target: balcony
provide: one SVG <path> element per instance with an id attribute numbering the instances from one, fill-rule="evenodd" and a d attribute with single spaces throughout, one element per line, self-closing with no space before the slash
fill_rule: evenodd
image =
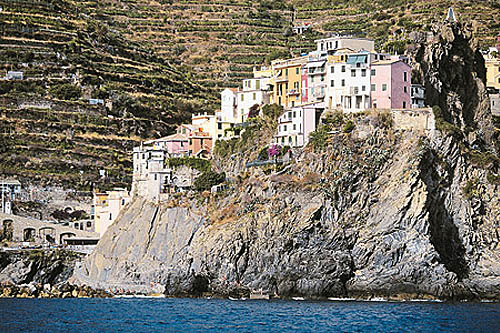
<path id="1" fill-rule="evenodd" d="M 301 92 L 297 89 L 289 89 L 287 93 L 287 95 L 291 96 L 292 95 L 299 95 L 300 93 Z"/>
<path id="2" fill-rule="evenodd" d="M 277 83 L 288 82 L 288 77 L 277 77 L 276 79 L 275 77 L 275 82 Z"/>
<path id="3" fill-rule="evenodd" d="M 311 71 L 311 69 L 309 70 L 308 75 L 312 76 L 313 75 L 317 75 L 326 74 L 326 69 L 324 68 L 322 68 L 317 70 Z"/>

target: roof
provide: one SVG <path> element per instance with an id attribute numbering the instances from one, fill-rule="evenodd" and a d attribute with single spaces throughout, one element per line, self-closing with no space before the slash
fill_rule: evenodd
<path id="1" fill-rule="evenodd" d="M 17 180 L 0 180 L 0 184 L 5 185 L 16 185 L 20 186 L 22 184 Z"/>
<path id="2" fill-rule="evenodd" d="M 409 65 L 405 63 L 402 59 L 389 59 L 385 60 L 380 60 L 372 62 L 371 65 L 386 65 L 395 63 L 400 62 L 401 62 L 409 66 Z"/>
<path id="3" fill-rule="evenodd" d="M 188 139 L 188 137 L 186 135 L 178 133 L 176 133 L 171 135 L 157 139 L 151 140 L 144 143 L 147 144 L 151 144 L 157 142 L 176 141 L 187 141 Z"/>
<path id="4" fill-rule="evenodd" d="M 323 67 L 325 65 L 326 61 L 327 60 L 323 60 L 319 61 L 312 61 L 307 63 L 305 67 L 305 68 L 318 67 Z"/>

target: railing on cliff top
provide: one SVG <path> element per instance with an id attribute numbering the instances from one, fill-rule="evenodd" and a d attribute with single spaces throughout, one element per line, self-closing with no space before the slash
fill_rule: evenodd
<path id="1" fill-rule="evenodd" d="M 274 159 L 270 160 L 266 160 L 260 161 L 258 160 L 246 163 L 246 168 L 248 168 L 256 166 L 260 166 L 268 164 L 277 164 L 282 163 L 285 161 L 282 159 Z"/>

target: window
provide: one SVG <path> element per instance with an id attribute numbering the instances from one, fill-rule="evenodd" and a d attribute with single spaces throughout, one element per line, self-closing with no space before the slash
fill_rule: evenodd
<path id="1" fill-rule="evenodd" d="M 363 92 L 366 91 L 366 86 L 363 85 L 361 88 L 363 89 L 361 89 Z"/>
<path id="2" fill-rule="evenodd" d="M 285 141 L 284 137 L 282 137 L 281 140 L 282 143 L 286 142 Z"/>
<path id="3" fill-rule="evenodd" d="M 154 179 L 156 182 L 157 178 L 157 174 L 154 175 Z"/>
<path id="4" fill-rule="evenodd" d="M 260 80 L 257 80 L 256 83 L 256 89 L 259 90 L 260 88 Z"/>
<path id="5" fill-rule="evenodd" d="M 122 206 L 125 205 L 125 199 L 122 199 Z"/>
<path id="6" fill-rule="evenodd" d="M 325 78 L 325 75 L 321 75 L 321 81 L 323 82 Z"/>
<path id="7" fill-rule="evenodd" d="M 403 88 L 404 93 L 407 93 L 407 88 L 405 85 Z"/>
<path id="8" fill-rule="evenodd" d="M 278 104 L 281 105 L 282 103 L 281 97 L 279 97 L 278 100 Z"/>
<path id="9" fill-rule="evenodd" d="M 293 124 L 293 129 L 295 132 L 296 128 L 296 124 Z"/>
<path id="10" fill-rule="evenodd" d="M 241 101 L 244 101 L 244 96 L 245 95 L 241 94 Z"/>
<path id="11" fill-rule="evenodd" d="M 341 70 L 341 72 L 345 72 L 346 69 L 344 65 L 342 65 Z"/>
<path id="12" fill-rule="evenodd" d="M 291 106 L 294 107 L 295 105 L 295 101 L 291 101 Z"/>
<path id="13" fill-rule="evenodd" d="M 341 84 L 342 87 L 346 86 L 345 85 L 345 79 L 342 79 Z"/>
<path id="14" fill-rule="evenodd" d="M 403 108 L 406 108 L 406 103 L 407 102 L 403 101 Z"/>
<path id="15" fill-rule="evenodd" d="M 112 220 L 112 213 L 110 213 L 109 216 L 109 220 Z"/>
<path id="16" fill-rule="evenodd" d="M 334 66 L 332 66 L 330 72 L 333 73 L 334 73 Z"/>
<path id="17" fill-rule="evenodd" d="M 284 125 L 283 127 L 283 131 L 287 131 L 287 125 Z"/>
<path id="18" fill-rule="evenodd" d="M 406 72 L 403 73 L 403 78 L 404 82 L 407 82 L 408 78 L 408 73 Z"/>
<path id="19" fill-rule="evenodd" d="M 299 73 L 299 69 L 297 66 L 296 71 L 296 75 L 300 74 Z"/>
<path id="20" fill-rule="evenodd" d="M 362 69 L 361 71 L 361 75 L 362 77 L 366 77 L 366 69 Z"/>
<path id="21" fill-rule="evenodd" d="M 351 71 L 351 77 L 356 77 L 356 70 L 354 69 L 352 70 Z"/>
<path id="22" fill-rule="evenodd" d="M 338 41 L 336 41 L 335 43 L 335 47 L 337 50 L 338 46 Z"/>
<path id="23" fill-rule="evenodd" d="M 285 75 L 288 76 L 288 69 L 285 70 Z"/>
<path id="24" fill-rule="evenodd" d="M 303 116 L 301 115 L 301 111 L 299 111 L 299 117 Z"/>
<path id="25" fill-rule="evenodd" d="M 222 130 L 222 123 L 218 123 L 218 129 L 221 130 Z M 182 147 L 182 143 L 181 141 L 181 145 Z"/>
<path id="26" fill-rule="evenodd" d="M 296 111 L 294 111 L 293 114 L 293 118 L 296 118 Z"/>
<path id="27" fill-rule="evenodd" d="M 299 82 L 294 82 L 294 89 L 298 90 L 299 88 Z"/>
<path id="28" fill-rule="evenodd" d="M 91 228 L 92 226 L 92 222 L 88 221 L 87 224 L 87 228 Z"/>
<path id="29" fill-rule="evenodd" d="M 145 159 L 145 154 L 143 152 L 142 156 L 142 159 Z"/>
<path id="30" fill-rule="evenodd" d="M 371 91 L 376 91 L 376 84 L 371 84 Z"/>
<path id="31" fill-rule="evenodd" d="M 285 83 L 285 89 L 288 90 L 288 83 Z"/>
<path id="32" fill-rule="evenodd" d="M 314 76 L 311 76 L 311 83 L 314 83 Z"/>
<path id="33" fill-rule="evenodd" d="M 253 99 L 255 102 L 256 98 L 256 94 L 254 91 L 253 95 Z"/>
<path id="34" fill-rule="evenodd" d="M 382 91 L 387 91 L 387 84 L 382 84 Z"/>
<path id="35" fill-rule="evenodd" d="M 334 80 L 331 80 L 331 87 L 334 87 Z"/>
<path id="36" fill-rule="evenodd" d="M 292 137 L 287 138 L 290 140 L 288 140 L 290 144 L 291 142 L 292 144 Z"/>
<path id="37" fill-rule="evenodd" d="M 376 70 L 375 69 L 371 69 L 371 76 L 375 76 L 376 74 Z"/>

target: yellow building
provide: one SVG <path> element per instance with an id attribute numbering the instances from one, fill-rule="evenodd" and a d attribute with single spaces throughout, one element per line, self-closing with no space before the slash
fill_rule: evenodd
<path id="1" fill-rule="evenodd" d="M 500 89 L 500 59 L 492 57 L 488 57 L 485 61 L 486 71 L 486 85 L 487 87 L 491 87 L 496 89 Z"/>
<path id="2" fill-rule="evenodd" d="M 273 72 L 273 77 L 270 82 L 273 89 L 271 94 L 270 101 L 271 104 L 277 104 L 287 108 L 302 104 L 301 103 L 302 73 L 302 68 L 308 60 L 307 56 L 284 60 L 277 60 L 272 62 L 271 64 Z"/>

